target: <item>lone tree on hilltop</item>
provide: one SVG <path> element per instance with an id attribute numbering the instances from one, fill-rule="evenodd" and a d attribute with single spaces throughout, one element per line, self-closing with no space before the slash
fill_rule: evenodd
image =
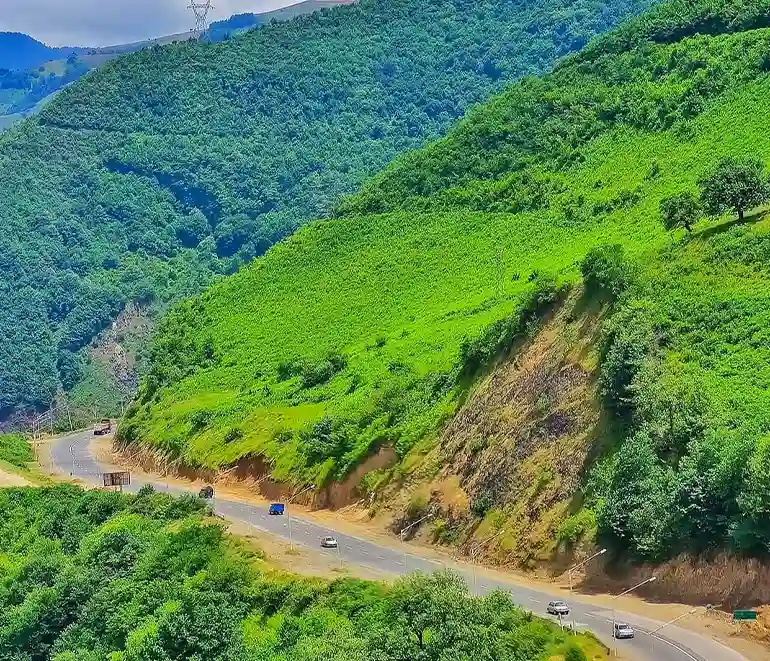
<path id="1" fill-rule="evenodd" d="M 699 181 L 701 192 L 701 199 L 708 213 L 716 216 L 728 210 L 736 211 L 739 219 L 743 221 L 745 211 L 767 202 L 770 197 L 770 184 L 764 170 L 764 164 L 758 158 L 723 158 L 711 175 Z"/>
<path id="2" fill-rule="evenodd" d="M 660 203 L 660 214 L 664 225 L 667 230 L 672 230 L 683 226 L 688 232 L 692 232 L 692 226 L 703 214 L 702 206 L 694 194 L 690 191 L 687 191 L 662 199 Z"/>

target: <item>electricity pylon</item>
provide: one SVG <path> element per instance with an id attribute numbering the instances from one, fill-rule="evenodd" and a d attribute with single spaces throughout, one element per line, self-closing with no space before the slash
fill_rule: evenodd
<path id="1" fill-rule="evenodd" d="M 211 0 L 201 1 L 203 0 L 191 0 L 188 9 L 192 10 L 196 19 L 196 25 L 195 32 L 200 38 L 204 35 L 208 27 L 208 14 L 213 8 Z"/>

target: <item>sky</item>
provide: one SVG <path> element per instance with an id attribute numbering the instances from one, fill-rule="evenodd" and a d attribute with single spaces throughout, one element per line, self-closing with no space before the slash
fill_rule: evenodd
<path id="1" fill-rule="evenodd" d="M 150 38 L 189 31 L 195 24 L 192 12 L 188 9 L 191 0 L 0 0 L 0 31 L 23 32 L 52 46 L 105 46 L 140 41 Z M 214 21 L 237 13 L 267 11 L 292 4 L 298 0 L 212 0 L 214 7 L 210 15 Z"/>

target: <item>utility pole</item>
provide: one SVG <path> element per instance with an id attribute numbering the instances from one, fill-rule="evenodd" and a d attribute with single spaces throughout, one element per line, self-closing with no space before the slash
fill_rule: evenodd
<path id="1" fill-rule="evenodd" d="M 191 0 L 190 5 L 187 7 L 194 13 L 196 21 L 196 26 L 194 31 L 198 38 L 202 38 L 205 34 L 208 27 L 208 13 L 214 8 L 212 4 L 211 0 Z"/>

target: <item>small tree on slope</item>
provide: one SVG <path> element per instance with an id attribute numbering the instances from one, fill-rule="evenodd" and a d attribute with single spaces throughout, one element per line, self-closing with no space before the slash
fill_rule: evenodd
<path id="1" fill-rule="evenodd" d="M 664 225 L 667 230 L 672 230 L 683 226 L 688 232 L 692 232 L 692 225 L 699 220 L 703 213 L 701 205 L 695 195 L 691 191 L 687 191 L 662 199 L 660 203 L 660 214 Z"/>
<path id="2" fill-rule="evenodd" d="M 743 220 L 745 211 L 760 205 L 770 199 L 770 183 L 764 171 L 764 165 L 760 160 L 752 158 L 723 158 L 718 164 L 714 173 L 698 182 L 701 192 L 701 199 L 708 213 L 717 215 L 731 209 L 736 212 L 739 219 Z"/>

